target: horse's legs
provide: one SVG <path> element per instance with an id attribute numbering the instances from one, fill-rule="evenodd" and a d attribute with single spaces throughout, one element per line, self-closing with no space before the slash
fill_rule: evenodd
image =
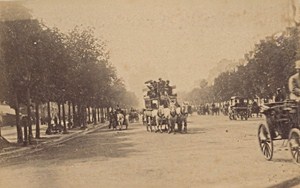
<path id="1" fill-rule="evenodd" d="M 169 128 L 168 133 L 170 134 L 173 130 L 174 134 L 175 132 L 174 128 L 175 130 L 175 125 L 174 118 L 170 118 L 169 121 Z"/>
<path id="2" fill-rule="evenodd" d="M 156 123 L 156 132 L 160 131 L 160 126 L 161 118 L 157 118 Z"/>
<path id="3" fill-rule="evenodd" d="M 181 132 L 182 130 L 182 117 L 178 117 L 177 121 L 178 131 Z"/>
<path id="4" fill-rule="evenodd" d="M 150 118 L 149 124 L 150 128 L 150 132 L 154 131 L 153 130 L 152 128 L 153 124 L 153 118 L 154 117 Z"/>
<path id="5" fill-rule="evenodd" d="M 185 117 L 183 121 L 184 125 L 184 132 L 187 133 L 187 118 Z"/>
<path id="6" fill-rule="evenodd" d="M 176 118 L 172 118 L 172 130 L 175 135 L 175 126 L 176 120 L 175 122 Z"/>
<path id="7" fill-rule="evenodd" d="M 157 128 L 156 132 L 160 131 L 162 134 L 162 127 L 163 119 L 161 118 L 157 118 Z"/>
<path id="8" fill-rule="evenodd" d="M 162 133 L 163 132 L 162 129 L 163 120 L 161 120 L 159 124 L 160 132 Z"/>
<path id="9" fill-rule="evenodd" d="M 120 126 L 121 131 L 123 127 L 123 121 L 125 120 L 122 120 L 119 122 Z"/>
<path id="10" fill-rule="evenodd" d="M 149 130 L 149 124 L 150 122 L 149 117 L 146 116 L 146 126 L 148 132 Z"/>

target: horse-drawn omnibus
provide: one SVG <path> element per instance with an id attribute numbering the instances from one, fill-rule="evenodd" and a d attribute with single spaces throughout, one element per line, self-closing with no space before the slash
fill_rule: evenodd
<path id="1" fill-rule="evenodd" d="M 148 92 L 144 96 L 145 108 L 143 114 L 143 122 L 146 127 L 148 131 L 152 132 L 153 130 L 163 132 L 162 127 L 165 126 L 165 130 L 167 130 L 169 134 L 171 132 L 175 133 L 175 124 L 177 123 L 178 127 L 178 131 L 182 132 L 182 125 L 184 125 L 184 132 L 188 131 L 187 130 L 188 105 L 184 105 L 181 108 L 177 100 L 177 94 L 173 92 L 174 86 L 169 86 L 169 82 L 164 83 L 164 81 L 160 79 L 159 82 L 154 81 L 150 81 L 144 82 L 149 89 L 143 90 Z"/>

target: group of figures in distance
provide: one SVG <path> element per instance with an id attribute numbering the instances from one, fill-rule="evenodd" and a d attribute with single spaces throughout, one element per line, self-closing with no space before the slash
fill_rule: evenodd
<path id="1" fill-rule="evenodd" d="M 143 112 L 143 122 L 146 126 L 148 131 L 153 132 L 153 128 L 155 132 L 161 132 L 161 133 L 165 131 L 169 133 L 173 133 L 180 132 L 180 133 L 187 132 L 187 124 L 188 108 L 188 104 L 184 103 L 181 107 L 177 100 L 177 94 L 173 90 L 176 86 L 170 86 L 170 81 L 164 81 L 160 77 L 158 81 L 151 80 L 144 82 L 147 88 L 147 92 L 144 98 L 145 104 L 145 108 Z M 175 129 L 177 124 L 177 130 Z"/>

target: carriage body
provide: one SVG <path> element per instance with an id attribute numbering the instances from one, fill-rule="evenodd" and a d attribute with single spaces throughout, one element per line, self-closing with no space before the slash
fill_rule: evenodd
<path id="1" fill-rule="evenodd" d="M 264 114 L 266 119 L 266 122 L 269 127 L 270 132 L 273 139 L 274 139 L 279 136 L 283 139 L 287 139 L 290 131 L 293 128 L 298 128 L 299 130 L 298 115 L 298 104 L 294 101 L 286 101 L 282 102 L 270 103 L 264 105 L 262 110 L 262 114 Z"/>
<path id="2" fill-rule="evenodd" d="M 247 120 L 250 114 L 250 110 L 248 106 L 248 100 L 242 97 L 234 96 L 235 97 L 231 97 L 230 101 L 230 105 L 228 111 L 228 115 L 230 120 L 235 120 L 239 119 L 243 120 Z"/>
<path id="3" fill-rule="evenodd" d="M 137 122 L 139 121 L 139 114 L 135 109 L 131 109 L 133 110 L 130 110 L 128 117 L 128 119 L 130 123 Z"/>
<path id="4" fill-rule="evenodd" d="M 300 163 L 300 143 L 299 108 L 299 103 L 293 100 L 287 100 L 282 102 L 268 103 L 263 105 L 261 112 L 265 115 L 266 123 L 264 124 L 260 124 L 258 130 L 258 139 L 260 148 L 264 156 L 267 160 L 271 160 L 273 156 L 273 141 L 277 140 L 281 140 L 288 139 L 288 143 L 289 149 L 295 162 Z"/>
<path id="5" fill-rule="evenodd" d="M 109 117 L 109 128 L 117 129 L 117 126 L 120 126 L 119 130 L 122 130 L 122 126 L 125 125 L 125 129 L 128 129 L 129 124 L 129 120 L 128 119 L 129 115 L 127 109 L 122 109 L 119 111 L 111 109 L 110 110 L 108 115 Z"/>

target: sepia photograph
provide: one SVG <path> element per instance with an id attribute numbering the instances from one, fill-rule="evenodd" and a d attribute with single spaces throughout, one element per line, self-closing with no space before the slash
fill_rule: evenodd
<path id="1" fill-rule="evenodd" d="M 300 0 L 0 0 L 0 188 L 220 188 L 300 188 Z"/>

